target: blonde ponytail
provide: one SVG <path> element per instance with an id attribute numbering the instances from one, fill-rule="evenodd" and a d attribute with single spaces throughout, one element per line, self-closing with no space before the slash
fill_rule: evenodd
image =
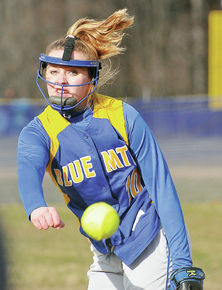
<path id="1" fill-rule="evenodd" d="M 120 47 L 121 42 L 124 35 L 123 30 L 132 25 L 134 21 L 134 17 L 127 14 L 127 9 L 123 9 L 113 13 L 113 14 L 106 19 L 101 21 L 97 21 L 92 19 L 83 18 L 74 23 L 67 31 L 67 35 L 71 35 L 75 36 L 80 39 L 83 45 L 86 46 L 88 51 L 92 58 L 92 54 L 96 59 L 106 59 L 119 54 L 126 50 L 122 47 Z M 76 48 L 78 50 L 78 44 Z"/>
<path id="2" fill-rule="evenodd" d="M 102 61 L 102 68 L 99 79 L 98 88 L 112 80 L 118 72 L 117 70 L 112 68 L 110 57 L 118 55 L 122 53 L 126 49 L 120 46 L 120 45 L 124 35 L 124 30 L 133 24 L 134 20 L 134 16 L 128 16 L 127 9 L 123 9 L 115 12 L 106 19 L 99 21 L 91 19 L 85 18 L 80 19 L 73 24 L 68 30 L 64 37 L 53 42 L 47 47 L 46 52 L 47 56 L 53 49 L 64 49 L 65 41 L 65 37 L 69 35 L 75 36 L 75 50 L 80 51 L 86 55 L 88 59 L 92 60 L 96 60 L 98 59 Z"/>

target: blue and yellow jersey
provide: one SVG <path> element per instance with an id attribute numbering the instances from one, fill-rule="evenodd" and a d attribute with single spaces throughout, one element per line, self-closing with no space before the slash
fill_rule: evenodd
<path id="1" fill-rule="evenodd" d="M 65 202 L 72 212 L 80 219 L 87 206 L 98 201 L 104 201 L 112 205 L 119 214 L 121 221 L 119 228 L 110 240 L 115 247 L 114 253 L 126 264 L 130 265 L 142 252 L 154 238 L 162 225 L 167 238 L 173 262 L 174 269 L 192 265 L 187 235 L 179 200 L 166 163 L 157 143 L 152 133 L 137 111 L 127 104 L 115 99 L 97 94 L 93 101 L 93 107 L 87 109 L 66 119 L 49 106 L 27 126 L 22 131 L 19 138 L 18 151 L 18 171 L 19 189 L 28 217 L 35 208 L 46 206 L 42 186 L 42 182 L 45 171 L 47 170 L 55 184 L 64 196 Z M 106 245 L 105 241 L 99 241 L 90 240 L 101 253 L 108 254 L 109 250 Z M 80 232 L 85 235 L 81 227 Z"/>

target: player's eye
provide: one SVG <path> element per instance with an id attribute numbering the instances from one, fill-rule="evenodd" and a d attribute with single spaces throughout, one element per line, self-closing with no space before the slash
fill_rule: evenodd
<path id="1" fill-rule="evenodd" d="M 56 70 L 50 70 L 50 74 L 53 75 L 57 75 L 58 71 Z"/>
<path id="2" fill-rule="evenodd" d="M 59 73 L 59 69 L 58 68 L 54 66 L 48 65 L 47 70 L 47 74 L 53 76 L 57 75 Z"/>
<path id="3" fill-rule="evenodd" d="M 66 73 L 69 75 L 74 76 L 78 74 L 77 70 L 71 70 Z"/>

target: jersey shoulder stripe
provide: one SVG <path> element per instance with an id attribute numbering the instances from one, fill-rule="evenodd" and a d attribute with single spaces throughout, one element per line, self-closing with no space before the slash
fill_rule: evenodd
<path id="1" fill-rule="evenodd" d="M 57 184 L 51 171 L 51 168 L 52 162 L 58 150 L 59 146 L 59 142 L 57 136 L 60 132 L 66 128 L 70 123 L 66 119 L 61 117 L 60 113 L 55 110 L 54 110 L 49 106 L 46 107 L 46 108 L 38 117 L 41 122 L 51 141 L 49 162 L 46 169 L 49 174 L 50 175 L 52 180 L 59 189 L 63 194 L 64 198 L 66 204 L 68 204 L 69 200 L 68 196 L 61 191 Z"/>
<path id="2" fill-rule="evenodd" d="M 57 135 L 62 131 L 68 126 L 70 125 L 70 122 L 65 119 L 66 118 L 61 117 L 60 113 L 53 109 L 49 106 L 47 106 L 45 110 L 38 116 L 45 130 L 49 136 L 51 141 L 50 152 L 50 159 L 47 168 L 48 169 L 53 159 L 54 158 L 59 146 L 59 141 L 58 143 Z"/>
<path id="3" fill-rule="evenodd" d="M 124 114 L 123 109 L 123 102 L 120 100 L 110 97 L 99 94 L 96 94 L 94 100 L 94 110 L 93 117 L 96 118 L 105 118 L 109 120 L 112 125 L 119 133 L 122 137 L 128 146 L 129 143 L 126 130 Z"/>

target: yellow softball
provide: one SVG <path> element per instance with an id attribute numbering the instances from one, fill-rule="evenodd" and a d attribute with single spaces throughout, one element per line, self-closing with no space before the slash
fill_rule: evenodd
<path id="1" fill-rule="evenodd" d="M 110 205 L 104 202 L 97 202 L 87 207 L 82 216 L 81 220 L 81 224 L 83 229 L 88 236 L 98 241 L 109 238 L 110 237 L 114 234 L 118 227 L 120 222 L 119 216 L 118 215 L 114 208 Z"/>

